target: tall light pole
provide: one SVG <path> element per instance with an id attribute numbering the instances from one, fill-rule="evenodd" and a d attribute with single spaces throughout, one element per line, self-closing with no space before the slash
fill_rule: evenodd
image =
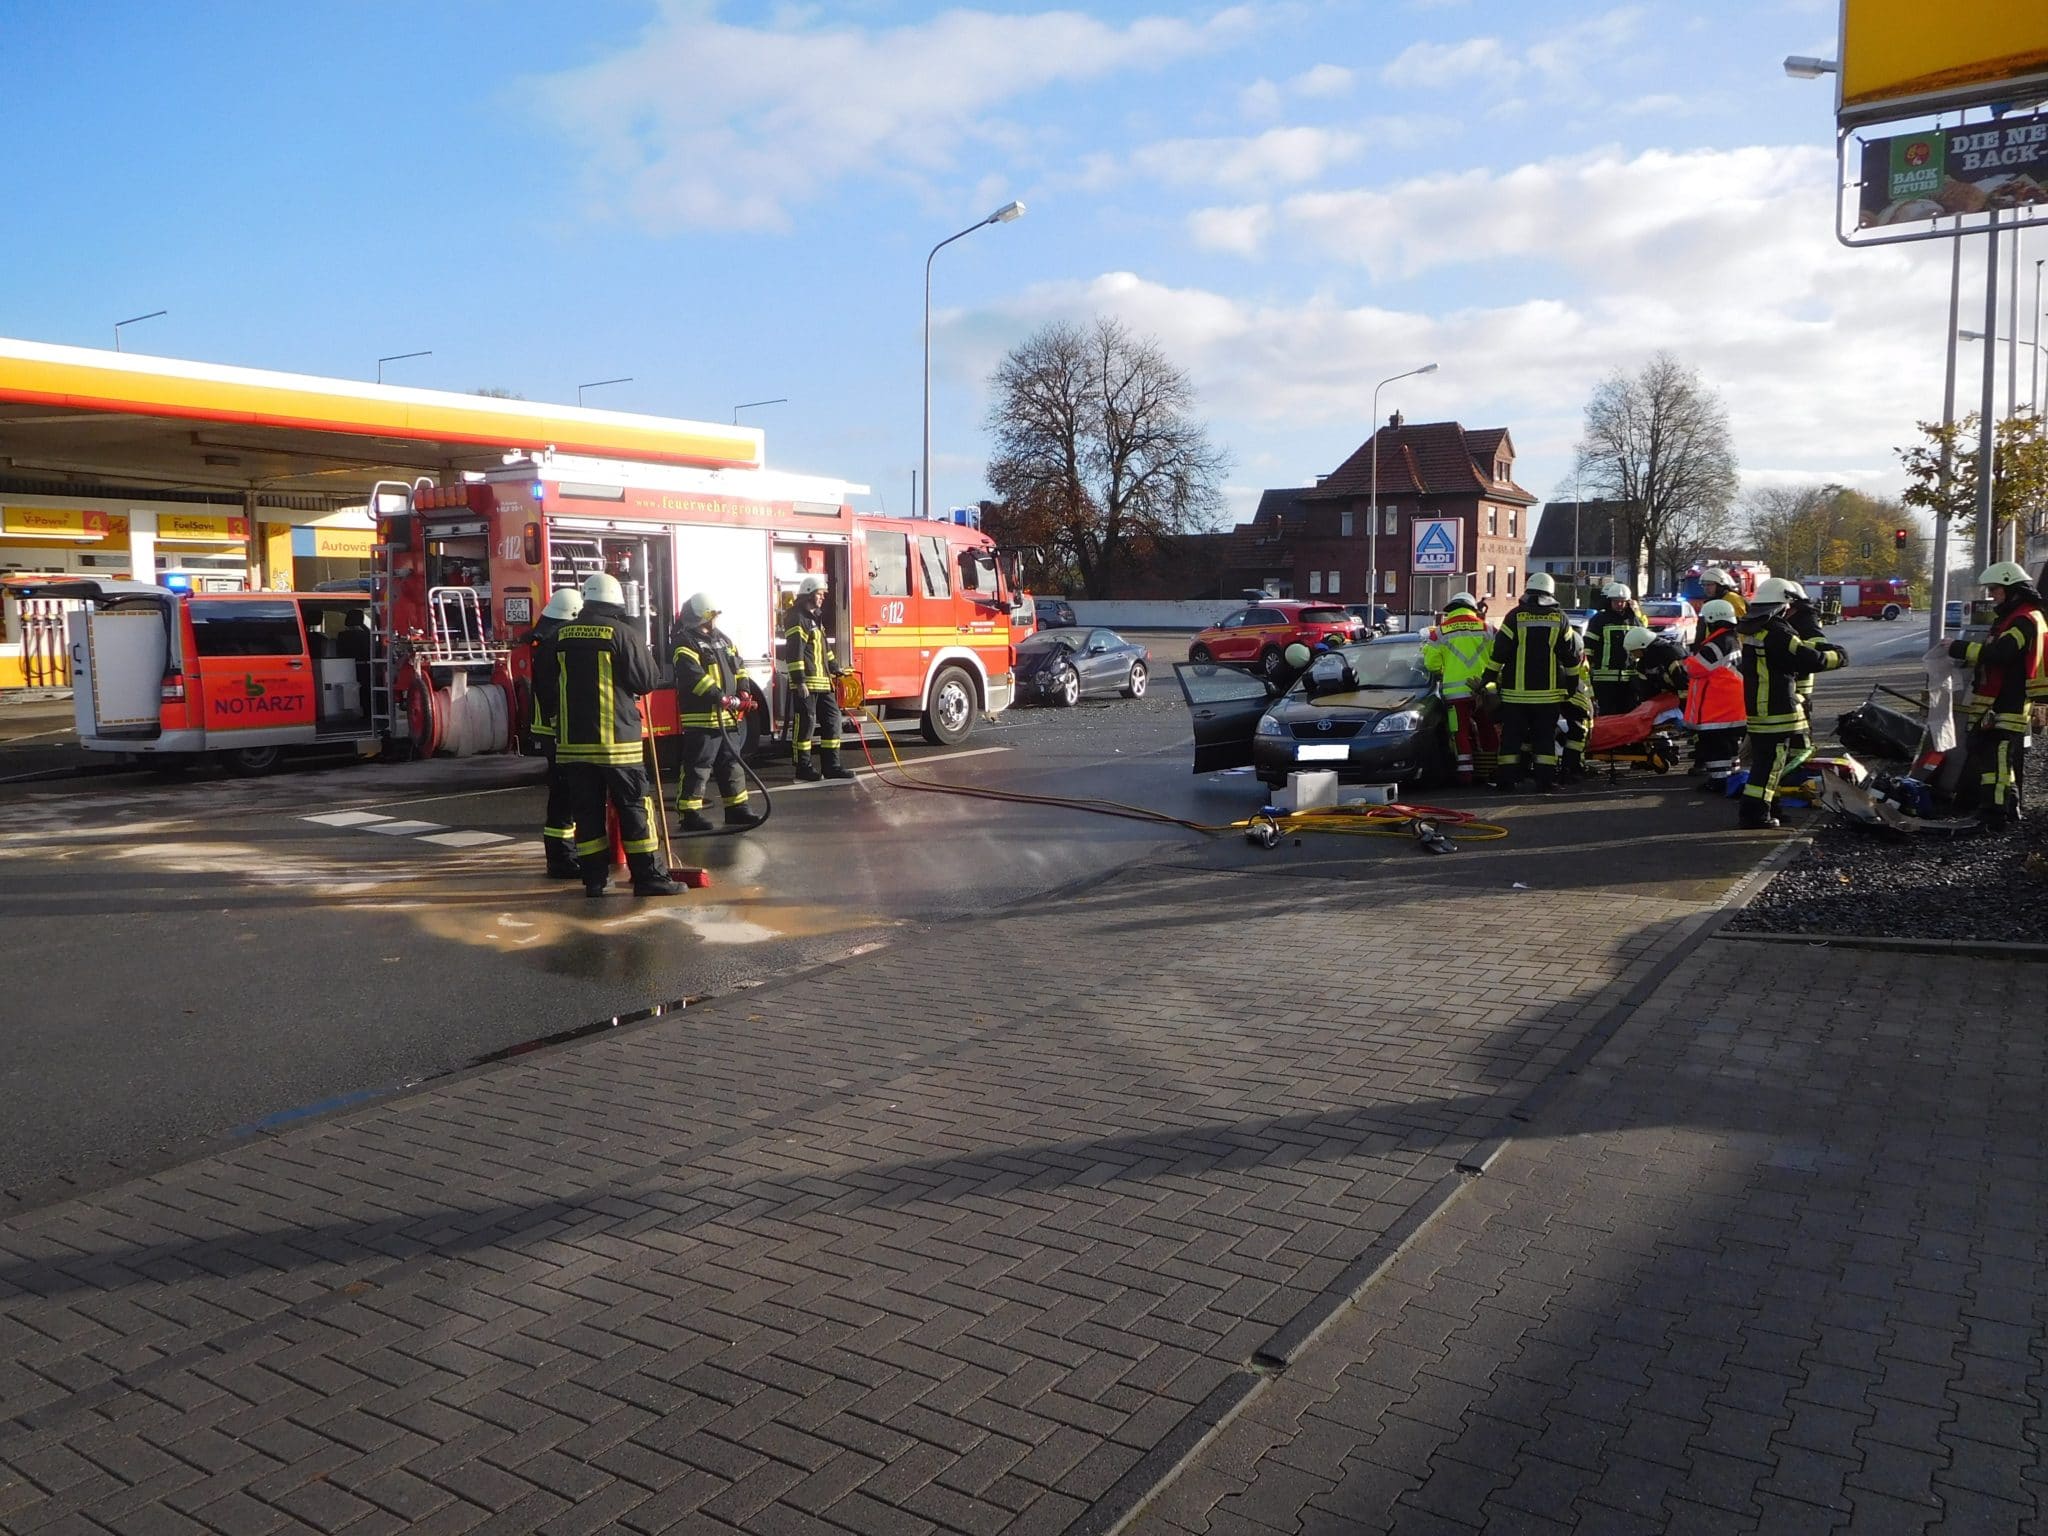
<path id="1" fill-rule="evenodd" d="M 383 365 L 388 362 L 429 356 L 433 355 L 431 349 L 400 354 L 390 355 L 377 359 L 376 381 L 381 385 Z"/>
<path id="2" fill-rule="evenodd" d="M 631 376 L 625 376 L 597 381 L 582 383 L 577 386 L 577 402 L 580 408 L 583 402 L 583 394 L 589 388 L 610 386 L 634 381 Z"/>
<path id="3" fill-rule="evenodd" d="M 2035 351 L 2030 367 L 2030 412 L 2038 419 L 2039 414 L 2040 336 L 2040 322 L 2042 314 L 2042 289 L 2043 267 L 2048 264 L 2048 259 L 2036 259 L 2036 278 L 2032 322 L 2032 339 Z"/>
<path id="4" fill-rule="evenodd" d="M 1378 392 L 1387 384 L 1404 378 L 1435 372 L 1438 366 L 1433 362 L 1386 378 L 1376 384 L 1372 395 L 1371 418 L 1373 423 L 1370 507 L 1369 511 L 1370 527 L 1368 538 L 1369 561 L 1368 584 L 1368 619 L 1379 602 L 1377 563 L 1377 546 L 1381 528 L 1381 514 L 1378 499 L 1378 467 L 1382 450 L 1377 440 L 1381 426 L 1377 406 Z"/>
<path id="5" fill-rule="evenodd" d="M 738 403 L 732 408 L 733 424 L 737 424 L 738 414 L 742 410 L 784 403 L 788 403 L 788 397 L 779 397 L 772 399 Z"/>
<path id="6" fill-rule="evenodd" d="M 1952 263 L 1943 417 L 1944 430 L 1939 465 L 1940 509 L 1936 513 L 1931 579 L 1929 644 L 1940 644 L 1945 624 L 1949 532 L 1948 497 L 1952 481 L 1954 411 L 1960 292 L 1961 238 L 1959 230 L 1951 239 Z"/>
<path id="7" fill-rule="evenodd" d="M 122 351 L 120 331 L 123 326 L 134 324 L 142 321 L 167 315 L 167 308 L 159 310 L 118 322 L 113 326 L 115 347 L 116 352 Z"/>
<path id="8" fill-rule="evenodd" d="M 929 520 L 931 493 L 931 274 L 932 262 L 939 250 L 985 226 L 1013 221 L 1026 213 L 1025 204 L 1012 200 L 975 224 L 941 241 L 928 253 L 925 270 L 923 337 L 923 431 L 921 497 L 921 514 Z"/>

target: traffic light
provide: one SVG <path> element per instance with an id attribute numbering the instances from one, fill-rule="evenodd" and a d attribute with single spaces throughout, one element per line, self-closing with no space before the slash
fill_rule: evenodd
<path id="1" fill-rule="evenodd" d="M 1910 531 L 1904 528 L 1895 529 L 1894 539 L 1895 545 L 1895 551 L 1903 552 L 1907 545 Z"/>

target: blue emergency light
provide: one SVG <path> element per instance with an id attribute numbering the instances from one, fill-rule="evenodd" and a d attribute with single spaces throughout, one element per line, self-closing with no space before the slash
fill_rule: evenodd
<path id="1" fill-rule="evenodd" d="M 191 576 L 181 573 L 167 573 L 162 578 L 162 584 L 165 589 L 172 592 L 189 595 L 192 590 Z"/>

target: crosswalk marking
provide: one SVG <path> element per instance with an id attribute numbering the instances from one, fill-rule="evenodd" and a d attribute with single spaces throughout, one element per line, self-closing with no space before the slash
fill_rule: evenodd
<path id="1" fill-rule="evenodd" d="M 350 827 L 391 820 L 382 814 L 361 811 L 340 811 L 304 816 L 302 820 L 335 827 Z"/>
<path id="2" fill-rule="evenodd" d="M 425 821 L 396 821 L 385 819 L 373 824 L 365 824 L 361 829 L 385 835 L 408 836 L 445 830 L 444 825 Z"/>
<path id="3" fill-rule="evenodd" d="M 423 835 L 418 840 L 441 845 L 459 848 L 480 846 L 514 840 L 506 834 L 476 830 L 455 830 Z"/>

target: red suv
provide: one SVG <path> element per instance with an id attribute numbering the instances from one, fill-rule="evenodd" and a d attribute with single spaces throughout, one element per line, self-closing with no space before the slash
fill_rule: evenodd
<path id="1" fill-rule="evenodd" d="M 1297 642 L 1310 647 L 1327 640 L 1332 644 L 1351 644 L 1362 637 L 1363 627 L 1357 617 L 1341 606 L 1312 602 L 1275 600 L 1238 609 L 1195 636 L 1188 653 L 1191 663 L 1216 662 L 1255 666 L 1272 675 L 1283 668 L 1282 656 L 1288 646 Z"/>

